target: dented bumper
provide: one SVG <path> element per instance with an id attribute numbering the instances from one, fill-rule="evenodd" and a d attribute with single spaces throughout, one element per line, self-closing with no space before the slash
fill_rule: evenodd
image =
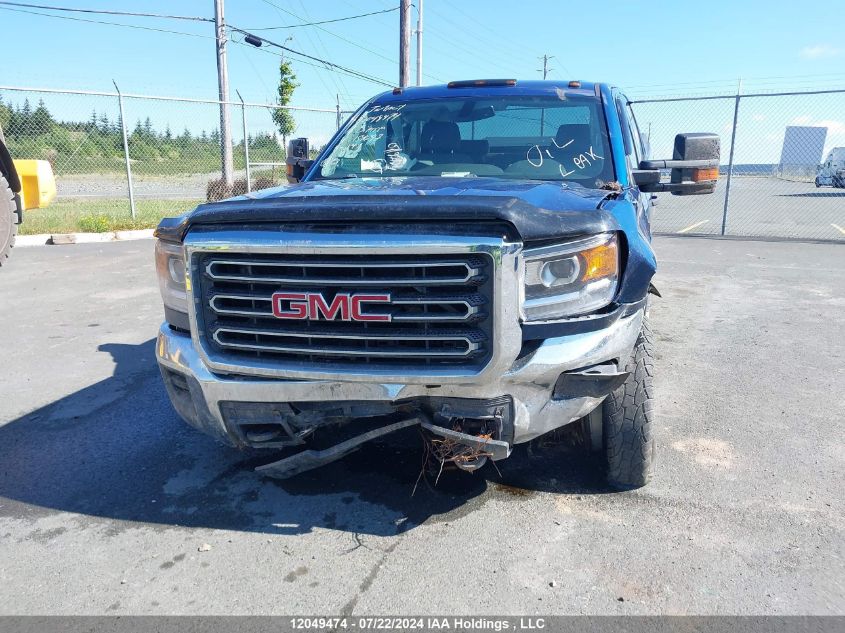
<path id="1" fill-rule="evenodd" d="M 379 382 L 375 375 L 373 382 L 268 378 L 215 374 L 204 362 L 189 335 L 173 330 L 165 323 L 160 329 L 157 344 L 157 357 L 168 393 L 176 410 L 189 424 L 231 445 L 240 446 L 249 444 L 233 422 L 230 412 L 234 403 L 276 403 L 283 404 L 347 402 L 382 403 L 396 405 L 427 399 L 454 399 L 488 401 L 507 397 L 512 406 L 507 440 L 513 444 L 525 442 L 586 415 L 602 402 L 607 393 L 595 388 L 567 394 L 567 385 L 582 382 L 561 380 L 562 374 L 594 366 L 611 363 L 621 366 L 633 347 L 641 326 L 643 313 L 641 309 L 615 321 L 603 329 L 546 339 L 532 352 L 514 359 L 506 372 L 482 382 L 441 381 L 437 384 L 410 384 Z M 614 380 L 605 380 L 609 389 Z"/>

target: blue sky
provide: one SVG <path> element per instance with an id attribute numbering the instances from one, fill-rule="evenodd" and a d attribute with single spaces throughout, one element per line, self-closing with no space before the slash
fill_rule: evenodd
<path id="1" fill-rule="evenodd" d="M 795 2 L 746 0 L 704 2 L 611 0 L 592 2 L 557 0 L 425 0 L 424 59 L 425 82 L 488 76 L 539 77 L 540 55 L 553 54 L 551 77 L 608 80 L 630 88 L 631 92 L 660 94 L 734 89 L 737 77 L 744 77 L 748 89 L 845 85 L 845 4 L 826 2 L 823 10 L 799 11 Z M 192 37 L 58 19 L 0 10 L 5 61 L 0 83 L 110 90 L 114 78 L 125 91 L 211 97 L 216 94 L 213 28 L 210 24 L 136 18 L 67 14 L 75 17 L 120 22 L 192 33 Z M 290 47 L 349 66 L 391 82 L 397 82 L 398 12 L 313 27 L 261 31 L 266 37 L 280 41 L 291 35 Z M 396 6 L 399 0 L 228 0 L 227 21 L 242 28 L 273 27 L 346 16 Z M 294 101 L 300 105 L 333 106 L 338 92 L 345 107 L 352 107 L 381 88 L 375 84 L 299 63 L 295 64 L 301 84 Z M 241 45 L 230 46 L 230 81 L 249 100 L 262 101 L 272 97 L 278 60 L 275 55 Z M 44 0 L 41 4 L 212 16 L 212 0 L 163 1 L 159 0 Z"/>
<path id="2" fill-rule="evenodd" d="M 741 76 L 744 91 L 845 87 L 845 4 L 833 1 L 803 12 L 795 2 L 750 0 L 692 3 L 666 0 L 573 2 L 566 0 L 425 0 L 424 82 L 437 83 L 453 79 L 491 77 L 541 78 L 539 56 L 552 54 L 550 78 L 606 80 L 628 88 L 631 97 L 732 92 Z M 125 92 L 216 98 L 216 73 L 212 24 L 180 21 L 77 14 L 61 15 L 179 31 L 184 35 L 80 22 L 0 9 L 4 37 L 0 46 L 6 63 L 0 73 L 0 84 L 112 91 L 113 78 Z M 255 31 L 280 43 L 292 35 L 289 47 L 397 84 L 398 12 L 394 12 L 321 26 Z M 226 16 L 228 23 L 248 30 L 324 20 L 395 7 L 399 0 L 228 0 Z M 800 122 L 832 124 L 832 141 L 845 143 L 845 94 L 837 99 L 806 99 L 803 103 L 771 101 L 749 108 L 745 123 L 767 146 L 747 142 L 746 160 L 763 160 L 775 152 L 785 124 Z M 300 83 L 293 104 L 333 108 L 338 94 L 343 108 L 351 109 L 383 87 L 366 81 L 332 72 L 292 58 Z M 272 100 L 277 77 L 278 55 L 234 42 L 229 48 L 230 85 L 250 101 Z M 213 0 L 31 0 L 38 4 L 212 17 Z M 726 134 L 733 106 L 720 102 L 695 110 L 679 104 L 672 112 L 670 126 L 664 111 L 643 115 L 657 120 L 654 141 L 663 146 L 694 115 L 699 126 Z M 190 107 L 180 117 L 164 105 L 151 108 L 154 121 L 167 117 L 174 129 L 190 123 Z M 89 104 L 79 101 L 78 112 L 90 112 Z M 315 115 L 312 127 L 326 125 Z"/>

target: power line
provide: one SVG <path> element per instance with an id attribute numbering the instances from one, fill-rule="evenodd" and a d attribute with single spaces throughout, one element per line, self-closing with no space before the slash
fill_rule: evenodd
<path id="1" fill-rule="evenodd" d="M 342 72 L 334 69 L 328 68 L 321 64 L 309 62 L 304 60 L 297 59 L 297 64 L 300 64 L 312 67 L 332 73 Z M 282 57 L 282 54 L 263 48 L 259 48 L 258 51 L 278 58 Z M 232 39 L 231 42 L 242 46 L 248 47 L 254 50 L 256 49 L 242 41 Z M 331 92 L 326 84 L 323 81 L 323 86 L 327 91 Z M 347 94 L 341 93 L 345 98 L 350 96 Z"/>
<path id="2" fill-rule="evenodd" d="M 336 70 L 350 75 L 389 87 L 393 87 L 392 83 L 377 78 L 320 58 L 307 54 L 277 43 L 234 26 L 228 24 L 228 28 L 243 35 L 250 35 L 261 42 L 278 48 L 292 54 L 300 56 L 319 63 Z"/>
<path id="3" fill-rule="evenodd" d="M 214 39 L 214 37 L 200 34 L 121 23 L 45 13 L 23 9 L 18 9 L 2 6 L 0 10 L 15 12 L 80 22 L 121 27 L 208 39 Z M 257 35 L 252 36 L 269 45 L 277 47 L 290 53 L 320 63 L 322 67 L 346 74 L 375 83 L 389 87 L 393 87 L 393 84 L 377 78 L 311 55 L 289 48 Z M 248 31 L 233 26 L 227 25 L 230 30 L 246 35 L 251 35 Z"/>
<path id="4" fill-rule="evenodd" d="M 128 28 L 172 34 L 209 39 L 214 39 L 214 37 L 200 34 L 183 32 L 144 26 L 90 19 L 45 13 L 23 9 L 17 9 L 4 6 L 0 8 L 2 10 L 54 18 L 95 24 L 117 26 Z"/>
<path id="5" fill-rule="evenodd" d="M 338 99 L 340 94 L 344 94 L 348 92 L 348 88 L 344 80 L 344 75 L 336 73 L 330 73 L 328 76 L 330 81 L 335 85 L 336 89 L 335 93 Z M 318 44 L 316 49 L 320 55 L 329 58 L 333 57 L 324 43 L 318 31 L 321 27 L 314 27 L 318 30 L 313 30 L 313 34 Z M 306 21 L 315 21 L 311 16 L 302 0 L 299 0 L 299 4 L 305 17 L 300 19 Z M 314 41 L 311 36 L 312 30 L 304 30 L 303 32 L 308 40 L 314 46 Z"/>
<path id="6" fill-rule="evenodd" d="M 394 63 L 396 59 L 364 46 L 356 42 L 331 31 L 320 26 L 314 27 L 322 31 L 355 47 L 370 53 L 384 60 Z M 293 17 L 297 19 L 302 20 L 300 16 L 277 5 L 269 0 L 261 0 L 266 4 L 273 7 L 277 10 Z"/>
<path id="7" fill-rule="evenodd" d="M 339 22 L 360 18 L 397 11 L 399 7 L 395 7 L 373 12 L 339 18 L 313 22 L 309 22 L 285 26 L 267 27 L 249 29 L 253 31 L 270 30 L 276 30 L 294 28 L 309 26 L 316 26 L 324 24 Z M 280 7 L 274 7 L 278 9 Z"/>
<path id="8" fill-rule="evenodd" d="M 96 9 L 76 8 L 62 7 L 7 1 L 0 1 L 0 5 L 6 5 L 29 8 L 42 9 L 57 11 L 124 16 L 161 18 L 181 20 L 209 22 L 214 22 L 212 18 L 208 18 L 193 16 L 171 15 L 164 14 L 129 12 Z"/>

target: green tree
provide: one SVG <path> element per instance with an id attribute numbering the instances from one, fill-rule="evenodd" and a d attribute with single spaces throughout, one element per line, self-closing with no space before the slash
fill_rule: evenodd
<path id="1" fill-rule="evenodd" d="M 10 108 L 6 106 L 3 102 L 2 97 L 0 97 L 0 130 L 8 131 L 9 124 L 11 120 L 12 112 Z"/>
<path id="2" fill-rule="evenodd" d="M 293 92 L 299 85 L 296 81 L 296 76 L 289 61 L 282 60 L 279 67 L 280 77 L 277 92 L 277 102 L 279 106 L 288 106 L 293 96 Z M 287 137 L 295 132 L 296 124 L 291 111 L 284 107 L 280 107 L 273 110 L 272 114 L 272 118 L 282 136 L 284 145 L 286 146 Z"/>
<path id="3" fill-rule="evenodd" d="M 44 100 L 39 100 L 38 106 L 33 112 L 31 116 L 31 127 L 33 134 L 38 135 L 46 134 L 51 131 L 55 124 L 52 116 L 47 109 L 43 101 Z"/>

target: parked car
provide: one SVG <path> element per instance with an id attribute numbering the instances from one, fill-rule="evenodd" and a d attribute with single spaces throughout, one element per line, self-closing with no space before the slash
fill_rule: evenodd
<path id="1" fill-rule="evenodd" d="M 469 470 L 510 455 L 512 448 L 565 425 L 577 424 L 589 448 L 605 458 L 609 483 L 621 489 L 642 486 L 650 479 L 654 450 L 654 366 L 648 308 L 656 264 L 650 229 L 651 192 L 666 191 L 679 195 L 713 193 L 719 173 L 719 137 L 714 134 L 678 134 L 672 160 L 648 160 L 626 95 L 608 84 L 582 82 L 475 80 L 430 87 L 398 88 L 374 97 L 356 111 L 315 159 L 310 161 L 307 138 L 290 141 L 287 175 L 296 184 L 202 205 L 182 217 L 163 220 L 157 230 L 156 260 L 166 319 L 158 334 L 157 357 L 167 391 L 176 410 L 188 423 L 236 447 L 287 449 L 282 458 L 257 470 L 283 478 L 342 457 L 367 441 L 412 425 L 423 428 L 436 459 Z M 671 169 L 671 182 L 661 182 L 660 169 Z"/>
<path id="2" fill-rule="evenodd" d="M 837 147 L 832 149 L 826 158 L 823 164 L 819 166 L 815 182 L 816 187 L 827 186 L 832 186 L 838 188 L 845 188 L 845 147 Z"/>

